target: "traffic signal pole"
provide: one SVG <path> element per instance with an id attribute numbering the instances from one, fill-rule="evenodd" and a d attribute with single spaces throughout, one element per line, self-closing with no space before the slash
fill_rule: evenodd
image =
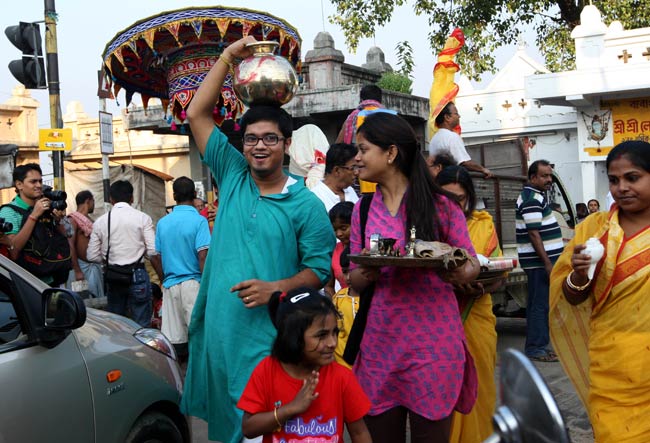
<path id="1" fill-rule="evenodd" d="M 61 109 L 57 42 L 56 21 L 55 0 L 44 0 L 45 30 L 46 64 L 49 95 L 51 128 L 63 128 L 62 114 Z M 64 182 L 63 151 L 52 151 L 54 181 L 53 188 L 60 190 L 65 190 Z"/>

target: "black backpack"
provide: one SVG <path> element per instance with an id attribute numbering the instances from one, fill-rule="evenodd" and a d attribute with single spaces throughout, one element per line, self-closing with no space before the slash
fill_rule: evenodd
<path id="1" fill-rule="evenodd" d="M 44 213 L 36 222 L 32 234 L 17 258 L 16 263 L 37 277 L 52 276 L 57 284 L 67 281 L 68 273 L 72 267 L 70 246 L 66 237 L 58 230 L 51 213 Z M 27 210 L 12 204 L 7 204 L 0 207 L 0 208 L 9 207 L 18 213 L 22 215 L 21 227 L 23 227 L 32 210 Z"/>

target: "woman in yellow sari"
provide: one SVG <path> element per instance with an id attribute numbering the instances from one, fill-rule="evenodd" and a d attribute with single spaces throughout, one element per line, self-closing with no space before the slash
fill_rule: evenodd
<path id="1" fill-rule="evenodd" d="M 611 192 L 616 203 L 608 213 L 594 213 L 576 227 L 575 237 L 566 247 L 551 274 L 550 326 L 553 344 L 563 366 L 587 407 L 593 428 L 596 443 L 646 443 L 650 441 L 650 304 L 648 300 L 650 293 L 650 144 L 642 141 L 628 141 L 618 145 L 609 153 L 606 162 Z M 605 254 L 596 267 L 593 279 L 589 279 L 590 256 L 583 252 L 587 241 L 594 236 L 605 248 Z"/>
<path id="2" fill-rule="evenodd" d="M 492 300 L 489 293 L 502 284 L 502 281 L 488 287 L 484 287 L 479 283 L 464 286 L 456 291 L 469 350 L 474 359 L 479 383 L 477 400 L 471 412 L 466 415 L 455 412 L 453 418 L 450 439 L 450 443 L 481 443 L 492 434 L 492 418 L 496 402 L 496 389 L 494 379 L 496 360 L 497 335 L 495 330 L 496 320 L 492 310 Z M 437 183 L 448 191 L 457 195 L 466 216 L 470 238 L 477 253 L 489 257 L 502 256 L 491 215 L 486 211 L 476 211 L 476 194 L 470 175 L 465 168 L 458 166 L 450 166 L 443 169 L 436 177 Z"/>

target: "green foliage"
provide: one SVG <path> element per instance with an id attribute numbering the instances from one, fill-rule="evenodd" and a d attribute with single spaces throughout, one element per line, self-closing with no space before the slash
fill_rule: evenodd
<path id="1" fill-rule="evenodd" d="M 396 46 L 396 50 L 398 58 L 399 72 L 404 76 L 411 78 L 415 64 L 413 58 L 413 52 L 411 47 L 408 41 L 404 41 L 402 42 L 398 42 Z"/>
<path id="2" fill-rule="evenodd" d="M 574 45 L 569 33 L 580 23 L 580 13 L 585 5 L 591 3 L 600 10 L 606 24 L 619 19 L 626 29 L 650 26 L 650 14 L 643 13 L 650 10 L 650 0 L 436 0 L 331 0 L 337 9 L 337 14 L 329 18 L 331 22 L 342 27 L 350 51 L 355 51 L 360 39 L 373 36 L 376 29 L 388 23 L 395 9 L 408 3 L 417 15 L 426 15 L 429 19 L 430 32 L 428 36 L 431 47 L 436 53 L 440 51 L 452 30 L 458 26 L 466 35 L 466 44 L 458 55 L 458 62 L 462 67 L 463 73 L 473 79 L 478 79 L 483 72 L 495 72 L 495 60 L 493 55 L 496 49 L 504 45 L 515 44 L 523 31 L 532 27 L 537 35 L 536 42 L 545 60 L 547 67 L 552 71 L 572 69 L 575 64 Z M 408 72 L 404 63 L 400 60 L 402 72 Z"/>
<path id="3" fill-rule="evenodd" d="M 408 94 L 412 94 L 412 80 L 407 76 L 402 73 L 398 72 L 384 72 L 381 77 L 377 84 L 381 89 Z"/>

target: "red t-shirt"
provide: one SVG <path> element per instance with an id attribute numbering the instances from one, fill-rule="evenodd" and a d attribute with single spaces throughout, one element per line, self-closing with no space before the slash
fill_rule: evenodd
<path id="1" fill-rule="evenodd" d="M 205 218 L 208 219 L 209 205 L 207 205 L 198 213 L 201 215 Z M 219 200 L 215 200 L 212 205 L 214 207 L 215 211 L 219 209 L 218 208 Z M 212 233 L 213 229 L 213 224 L 209 224 L 210 233 Z"/>
<path id="2" fill-rule="evenodd" d="M 343 442 L 343 423 L 352 423 L 362 418 L 370 410 L 370 403 L 351 370 L 334 362 L 319 369 L 319 383 L 316 390 L 319 395 L 305 412 L 286 421 L 281 431 L 264 435 L 263 443 L 271 443 L 298 442 L 303 441 L 311 443 L 328 443 Z M 267 357 L 256 366 L 238 403 L 237 407 L 251 414 L 273 411 L 276 406 L 286 405 L 293 400 L 303 385 L 303 380 L 293 378 L 283 369 L 279 361 L 271 357 Z"/>

